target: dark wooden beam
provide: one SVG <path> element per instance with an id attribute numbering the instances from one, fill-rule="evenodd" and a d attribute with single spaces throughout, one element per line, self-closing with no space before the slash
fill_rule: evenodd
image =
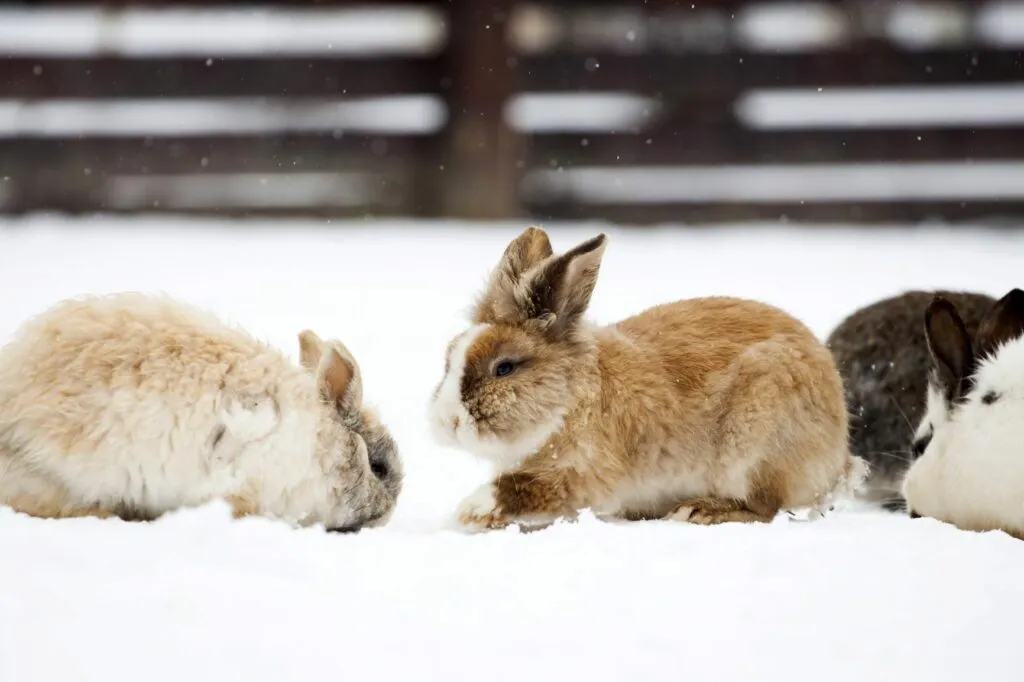
<path id="1" fill-rule="evenodd" d="M 723 164 L 881 161 L 927 161 L 977 159 L 1024 159 L 1024 126 L 987 128 L 812 130 L 756 131 L 730 125 L 709 125 L 659 129 L 644 133 L 541 134 L 530 137 L 527 149 L 528 165 L 532 167 L 617 166 L 655 166 Z"/>
<path id="2" fill-rule="evenodd" d="M 19 168 L 35 159 L 45 158 L 75 173 L 116 174 L 160 174 L 259 172 L 301 172 L 358 169 L 366 166 L 409 165 L 409 159 L 417 150 L 417 139 L 407 136 L 365 135 L 300 134 L 296 135 L 196 136 L 160 138 L 128 137 L 98 138 L 18 138 L 0 139 L 0 175 L 17 175 Z"/>
<path id="3" fill-rule="evenodd" d="M 739 93 L 750 88 L 790 87 L 820 87 L 1005 83 L 1019 83 L 1024 77 L 1024 52 L 992 49 L 978 50 L 903 51 L 884 44 L 875 44 L 869 48 L 801 53 L 748 53 L 744 52 L 668 54 L 660 53 L 632 54 L 601 53 L 584 55 L 565 52 L 521 57 L 519 63 L 523 91 L 587 91 L 618 90 L 657 94 L 667 99 Z"/>
<path id="4" fill-rule="evenodd" d="M 951 223 L 987 221 L 1015 228 L 1024 227 L 1024 200 L 961 202 L 957 201 L 919 202 L 855 202 L 771 204 L 732 202 L 719 202 L 676 204 L 602 205 L 568 203 L 554 204 L 527 204 L 529 217 L 539 221 L 562 220 L 607 220 L 625 225 L 684 224 L 688 225 L 745 222 L 877 224 L 882 223 L 917 223 L 934 220 Z"/>
<path id="5" fill-rule="evenodd" d="M 0 58 L 0 97 L 19 98 L 133 98 L 275 96 L 310 97 L 359 96 L 438 92 L 438 58 L 378 57 L 370 58 L 266 57 L 201 58 L 179 57 L 141 58 Z"/>
<path id="6" fill-rule="evenodd" d="M 516 0 L 451 0 L 448 5 L 449 41 L 442 77 L 448 114 L 447 124 L 422 158 L 439 160 L 436 166 L 421 163 L 420 204 L 426 215 L 476 219 L 501 219 L 519 215 L 518 181 L 522 139 L 508 126 L 503 114 L 505 104 L 516 90 L 518 73 L 505 37 L 505 27 Z"/>

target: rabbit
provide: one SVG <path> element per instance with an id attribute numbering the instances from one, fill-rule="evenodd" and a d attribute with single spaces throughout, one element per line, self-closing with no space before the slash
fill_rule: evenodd
<path id="1" fill-rule="evenodd" d="M 973 341 L 954 303 L 939 296 L 929 305 L 925 320 L 926 333 L 934 361 L 929 390 L 929 408 L 933 420 L 918 434 L 924 450 L 909 468 L 901 486 L 911 518 L 930 517 L 970 531 L 1000 530 L 1024 540 L 1024 291 L 1014 288 L 996 303 L 982 321 Z"/>
<path id="2" fill-rule="evenodd" d="M 555 256 L 546 232 L 531 226 L 509 244 L 473 310 L 471 325 L 448 344 L 444 373 L 429 402 L 433 437 L 493 464 L 498 475 L 463 500 L 456 513 L 456 524 L 471 532 L 516 525 L 531 531 L 588 510 L 599 518 L 615 522 L 664 519 L 707 525 L 729 522 L 770 522 L 780 510 L 811 508 L 816 515 L 839 494 L 849 493 L 866 474 L 866 464 L 848 452 L 846 415 L 841 380 L 829 351 L 802 323 L 771 305 L 729 297 L 699 298 L 656 306 L 611 326 L 596 327 L 584 319 L 597 279 L 607 239 L 603 233 Z"/>
<path id="3" fill-rule="evenodd" d="M 877 301 L 857 310 L 844 319 L 828 336 L 826 344 L 832 352 L 843 380 L 847 405 L 850 413 L 850 438 L 852 452 L 870 464 L 869 476 L 857 496 L 862 500 L 894 512 L 904 511 L 904 501 L 899 491 L 904 475 L 913 455 L 912 444 L 915 439 L 915 429 L 924 417 L 929 369 L 931 360 L 922 324 L 924 312 L 934 296 L 939 295 L 954 303 L 961 312 L 968 332 L 974 335 L 982 317 L 996 301 L 985 293 L 911 290 Z"/>
<path id="4" fill-rule="evenodd" d="M 167 297 L 128 292 L 63 300 L 25 324 L 0 352 L 0 504 L 32 516 L 51 518 L 94 516 L 150 521 L 174 509 L 222 499 L 229 503 L 235 516 L 260 515 L 302 526 L 321 524 L 328 530 L 351 531 L 388 522 L 403 484 L 403 468 L 395 442 L 374 411 L 362 406 L 362 377 L 356 361 L 340 341 L 323 341 L 309 329 L 299 334 L 300 367 L 240 329 L 229 327 L 207 312 Z"/>

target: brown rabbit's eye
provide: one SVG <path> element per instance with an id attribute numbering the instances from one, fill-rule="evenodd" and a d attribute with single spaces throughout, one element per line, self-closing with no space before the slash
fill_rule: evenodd
<path id="1" fill-rule="evenodd" d="M 496 366 L 494 371 L 497 377 L 504 377 L 509 375 L 515 371 L 515 364 L 509 361 L 503 361 Z"/>

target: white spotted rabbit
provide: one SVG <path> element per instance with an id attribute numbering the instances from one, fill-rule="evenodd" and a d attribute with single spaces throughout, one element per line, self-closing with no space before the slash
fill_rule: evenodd
<path id="1" fill-rule="evenodd" d="M 939 295 L 957 306 L 969 333 L 975 333 L 982 318 L 995 302 L 994 298 L 979 292 L 911 290 L 874 302 L 851 313 L 832 332 L 825 342 L 833 354 L 844 383 L 847 404 L 851 417 L 851 450 L 870 464 L 870 474 L 858 493 L 862 499 L 878 504 L 891 511 L 905 512 L 905 503 L 899 491 L 910 462 L 916 426 L 920 424 L 924 416 L 931 358 L 922 323 L 924 312 L 935 296 Z"/>
<path id="2" fill-rule="evenodd" d="M 322 524 L 330 530 L 351 530 L 387 522 L 402 486 L 402 466 L 393 440 L 371 412 L 362 407 L 362 381 L 357 363 L 339 341 L 322 341 L 309 330 L 299 335 L 301 367 L 241 330 L 226 326 L 212 315 L 166 297 L 125 293 L 63 301 L 23 325 L 13 341 L 0 350 L 0 504 L 31 515 L 53 518 L 91 515 L 150 520 L 173 509 L 225 498 L 237 515 L 266 515 L 300 525 Z"/>
<path id="3" fill-rule="evenodd" d="M 982 322 L 973 342 L 954 305 L 939 297 L 927 308 L 926 333 L 935 363 L 929 390 L 927 427 L 918 434 L 923 451 L 907 472 L 902 488 L 911 517 L 928 516 L 967 530 L 1001 530 L 1024 539 L 1024 290 L 1014 289 L 998 301 Z"/>

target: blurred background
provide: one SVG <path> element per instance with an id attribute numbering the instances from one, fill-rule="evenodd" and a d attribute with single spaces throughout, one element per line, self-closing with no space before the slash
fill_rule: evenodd
<path id="1" fill-rule="evenodd" d="M 255 217 L 456 218 L 474 220 L 608 220 L 628 224 L 761 221 L 866 223 L 992 221 L 1015 226 L 1024 212 L 1024 1 L 770 0 L 344 0 L 204 2 L 200 0 L 64 0 L 60 2 L 0 0 L 0 214 L 164 212 Z"/>

